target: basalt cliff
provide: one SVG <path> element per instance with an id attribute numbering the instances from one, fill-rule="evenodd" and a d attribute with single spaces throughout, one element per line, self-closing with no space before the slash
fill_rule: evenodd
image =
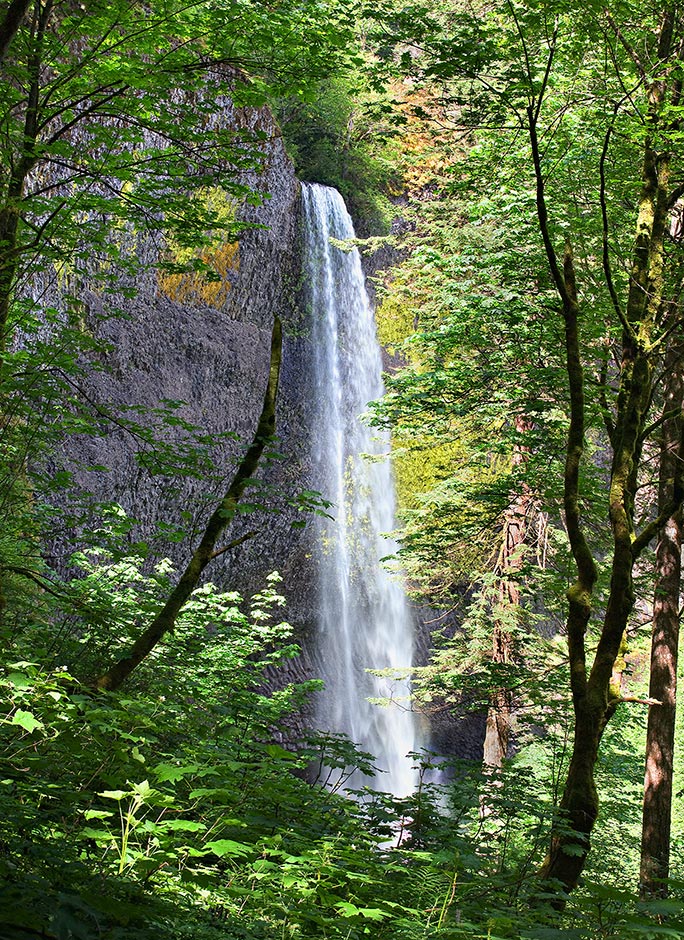
<path id="1" fill-rule="evenodd" d="M 164 403 L 174 402 L 160 437 L 181 457 L 196 435 L 210 448 L 213 470 L 205 474 L 159 472 L 146 447 L 129 427 L 104 420 L 101 433 L 68 437 L 50 459 L 55 470 L 68 469 L 72 486 L 59 499 L 65 505 L 113 501 L 133 520 L 128 539 L 151 546 L 151 559 L 169 557 L 177 569 L 185 563 L 210 511 L 214 508 L 255 430 L 266 383 L 273 317 L 280 317 L 284 330 L 283 358 L 277 408 L 277 450 L 259 468 L 260 485 L 244 497 L 246 513 L 232 522 L 224 541 L 246 539 L 234 548 L 219 554 L 204 573 L 208 579 L 247 596 L 263 587 L 267 576 L 277 570 L 282 578 L 279 590 L 287 599 L 286 614 L 303 654 L 290 663 L 285 679 L 299 681 L 323 674 L 315 631 L 319 600 L 315 574 L 315 554 L 320 551 L 312 521 L 311 440 L 317 434 L 310 398 L 313 351 L 307 306 L 302 286 L 301 188 L 272 114 L 265 108 L 234 109 L 227 101 L 225 119 L 258 131 L 259 164 L 240 178 L 260 198 L 230 208 L 249 226 L 234 240 L 220 246 L 209 260 L 222 279 L 208 282 L 189 275 L 160 274 L 153 261 L 163 249 L 155 239 L 138 238 L 134 249 L 146 263 L 130 291 L 124 281 L 120 297 L 99 292 L 86 282 L 75 286 L 81 301 L 108 348 L 88 372 L 81 393 L 105 414 L 137 415 L 143 424 Z M 452 722 L 432 724 L 433 741 L 439 749 L 477 757 L 480 748 L 478 723 L 462 725 L 455 742 Z M 50 548 L 60 566 L 67 565 L 67 546 L 73 545 L 73 531 L 55 531 Z M 429 634 L 417 614 L 417 661 L 426 660 Z M 58 283 L 40 283 L 37 288 L 43 295 L 62 290 Z M 119 315 L 103 318 L 108 306 L 120 310 Z"/>

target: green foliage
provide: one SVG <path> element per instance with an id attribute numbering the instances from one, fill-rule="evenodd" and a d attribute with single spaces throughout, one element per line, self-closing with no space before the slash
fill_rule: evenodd
<path id="1" fill-rule="evenodd" d="M 153 605 L 171 573 L 167 563 L 148 575 L 133 556 L 111 560 L 104 552 L 79 559 L 82 574 L 68 585 L 71 602 L 52 597 L 41 622 L 15 637 L 6 636 L 7 662 L 0 681 L 3 706 L 0 727 L 0 875 L 11 886 L 0 898 L 2 934 L 12 938 L 28 931 L 62 938 L 151 938 L 159 935 L 252 940 L 275 936 L 413 940 L 417 938 L 528 937 L 667 936 L 665 929 L 678 929 L 681 908 L 672 900 L 666 928 L 616 888 L 588 885 L 561 921 L 535 893 L 534 873 L 543 849 L 563 757 L 563 729 L 540 738 L 532 715 L 529 744 L 502 774 L 486 776 L 470 764 L 424 766 L 418 792 L 402 800 L 364 790 L 354 801 L 310 782 L 319 766 L 343 768 L 365 759 L 346 743 L 327 736 L 289 744 L 288 717 L 302 703 L 307 687 L 285 686 L 268 694 L 262 679 L 295 653 L 287 625 L 279 622 L 275 577 L 246 609 L 238 597 L 207 585 L 195 592 L 165 649 L 156 651 L 123 694 L 96 694 L 73 677 L 125 639 L 138 613 Z M 27 657 L 53 635 L 58 665 L 49 670 Z M 55 634 L 62 609 L 70 615 L 69 631 Z M 563 717 L 553 717 L 545 702 L 547 728 Z M 490 809 L 486 819 L 479 814 L 482 799 Z M 606 771 L 619 776 L 624 770 L 616 763 Z"/>
<path id="2" fill-rule="evenodd" d="M 270 727 L 301 698 L 302 689 L 287 688 L 268 697 L 257 690 L 264 671 L 295 651 L 281 642 L 289 635 L 287 625 L 270 622 L 273 605 L 281 602 L 270 586 L 253 600 L 250 617 L 240 613 L 235 595 L 219 594 L 210 584 L 195 594 L 166 653 L 167 660 L 141 678 L 135 697 L 98 696 L 79 686 L 64 667 L 48 672 L 23 659 L 10 665 L 3 679 L 3 873 L 13 878 L 14 890 L 2 911 L 5 922 L 37 930 L 56 926 L 64 898 L 81 898 L 81 910 L 72 914 L 86 933 L 100 917 L 134 931 L 138 922 L 151 930 L 169 902 L 187 908 L 188 916 L 211 921 L 202 894 L 204 882 L 231 858 L 258 855 L 254 844 L 283 806 L 305 785 L 290 773 L 304 764 L 296 756 L 270 743 Z M 161 571 L 151 578 L 142 576 L 132 558 L 116 564 L 90 566 L 79 587 L 82 603 L 113 601 L 116 612 L 110 638 L 99 636 L 100 651 L 116 640 L 136 608 L 142 611 L 160 585 Z M 145 886 L 153 882 L 163 903 L 156 909 L 153 890 L 145 901 Z M 113 896 L 99 900 L 97 884 L 105 879 Z M 79 658 L 73 645 L 63 644 L 59 655 Z M 143 904 L 138 916 L 131 915 L 135 898 Z M 249 836 L 249 848 L 239 839 L 245 830 Z"/>
<path id="3" fill-rule="evenodd" d="M 84 277 L 117 316 L 142 270 L 157 270 L 159 284 L 216 300 L 217 242 L 226 266 L 235 265 L 240 203 L 253 198 L 241 174 L 259 168 L 264 130 L 226 130 L 216 111 L 278 98 L 290 150 L 306 178 L 337 184 L 377 228 L 388 221 L 386 195 L 399 184 L 397 128 L 409 122 L 404 112 L 391 116 L 390 94 L 370 85 L 359 57 L 346 72 L 338 66 L 354 43 L 346 9 L 322 3 L 150 5 L 123 4 L 57 5 L 42 34 L 30 15 L 15 38 L 1 78 L 0 301 L 9 301 L 2 379 L 1 539 L 0 812 L 0 932 L 11 940 L 32 935 L 65 940 L 189 940 L 495 938 L 625 938 L 682 936 L 682 885 L 674 882 L 670 900 L 646 905 L 634 902 L 642 717 L 622 708 L 605 733 L 600 769 L 605 813 L 595 832 L 588 878 L 562 914 L 535 879 L 554 819 L 571 737 L 566 665 L 555 632 L 570 570 L 558 485 L 568 407 L 555 298 L 538 239 L 530 237 L 536 206 L 527 150 L 516 125 L 545 76 L 521 69 L 520 38 L 530 36 L 524 54 L 541 62 L 555 17 L 563 26 L 562 67 L 550 77 L 545 142 L 549 195 L 570 208 L 551 222 L 554 239 L 572 230 L 590 312 L 582 325 L 588 373 L 599 393 L 589 401 L 589 454 L 583 485 L 595 544 L 604 551 L 600 521 L 606 513 L 603 419 L 613 406 L 613 347 L 619 333 L 601 277 L 601 206 L 586 167 L 596 167 L 605 137 L 597 132 L 619 96 L 608 176 L 616 257 L 628 253 L 635 184 L 626 173 L 644 136 L 631 102 L 593 54 L 600 8 L 547 1 L 483 9 L 374 8 L 384 35 L 379 66 L 393 57 L 415 80 L 449 87 L 449 114 L 477 131 L 467 161 L 410 128 L 415 189 L 424 197 L 408 257 L 385 297 L 384 337 L 405 352 L 407 368 L 392 377 L 378 420 L 391 424 L 402 453 L 398 461 L 406 528 L 404 556 L 421 597 L 463 606 L 462 627 L 421 678 L 424 707 L 483 710 L 501 687 L 516 693 L 516 756 L 489 774 L 472 764 L 423 765 L 418 792 L 400 801 L 380 791 L 341 795 L 352 765 L 371 771 L 373 758 L 333 735 L 298 735 L 299 713 L 313 684 L 287 685 L 279 671 L 296 652 L 273 581 L 247 606 L 209 583 L 196 590 L 163 646 L 156 647 L 121 694 L 94 694 L 87 680 L 126 650 L 166 597 L 174 574 L 170 562 L 153 563 L 129 539 L 132 523 L 115 507 L 90 529 L 90 548 L 73 556 L 70 576 L 57 577 L 41 558 L 41 538 L 57 518 L 39 503 L 51 488 L 70 482 L 35 460 L 66 434 L 98 433 L 113 421 L 137 436 L 146 469 L 162 474 L 211 474 L 211 439 L 179 418 L 179 401 L 128 413 L 84 406 L 76 394 L 79 377 L 107 348 L 70 288 Z M 523 611 L 502 611 L 499 574 L 488 570 L 507 506 L 524 485 L 533 491 L 544 520 L 514 575 Z M 15 284 L 29 273 L 52 282 L 57 268 L 61 293 L 58 307 L 13 300 Z M 515 643 L 514 662 L 491 662 L 492 617 Z M 417 164 L 434 142 L 441 178 L 426 183 Z M 324 513 L 326 500 L 305 490 L 297 506 Z M 161 231 L 173 253 L 138 252 Z M 36 89 L 42 117 L 39 132 L 26 125 Z M 413 100 L 413 117 L 428 119 L 426 94 Z M 182 453 L 167 442 L 169 430 L 182 432 Z M 249 512 L 268 496 L 264 488 L 242 507 Z M 488 73 L 490 88 L 475 87 L 473 76 Z M 615 283 L 624 288 L 628 273 L 617 265 Z M 624 49 L 611 50 L 625 69 Z"/>
<path id="4" fill-rule="evenodd" d="M 277 600 L 271 586 L 256 599 L 251 616 L 240 613 L 237 598 L 206 589 L 197 593 L 163 660 L 125 694 L 93 695 L 63 667 L 49 672 L 24 659 L 9 664 L 3 675 L 0 874 L 11 885 L 0 901 L 3 937 L 45 931 L 50 936 L 90 940 L 105 934 L 124 940 L 159 936 L 260 939 L 275 936 L 412 940 L 437 936 L 456 938 L 663 936 L 680 928 L 681 908 L 675 897 L 662 924 L 621 889 L 589 884 L 561 920 L 535 894 L 533 874 L 545 839 L 552 798 L 542 756 L 549 745 L 537 736 L 536 754 L 524 755 L 502 774 L 488 779 L 467 763 L 448 769 L 453 781 L 437 786 L 427 780 L 447 768 L 427 767 L 415 795 L 398 801 L 385 794 L 366 793 L 359 803 L 307 783 L 302 774 L 313 761 L 331 762 L 329 739 L 325 756 L 315 741 L 304 747 L 286 747 L 273 741 L 283 731 L 282 718 L 300 698 L 302 689 L 288 688 L 269 696 L 259 689 L 263 669 L 288 655 L 286 628 L 267 618 Z M 113 597 L 124 584 L 146 585 L 132 570 L 105 566 L 101 573 Z M 479 801 L 485 796 L 491 812 L 485 821 L 479 818 Z"/>
<path id="5" fill-rule="evenodd" d="M 399 144 L 395 141 L 396 128 L 391 121 L 392 107 L 387 92 L 370 89 L 367 69 L 362 58 L 358 57 L 354 68 L 336 72 L 319 83 L 308 100 L 293 96 L 279 99 L 276 104 L 276 114 L 281 125 L 289 154 L 301 179 L 333 186 L 342 193 L 363 234 L 386 234 L 394 211 L 387 197 L 401 186 L 399 162 Z"/>
<path id="6" fill-rule="evenodd" d="M 253 198 L 240 175 L 260 165 L 264 132 L 228 122 L 220 111 L 264 102 L 265 90 L 303 92 L 308 82 L 325 73 L 349 34 L 340 5 L 326 14 L 324 3 L 311 9 L 282 5 L 265 15 L 260 5 L 164 4 L 147 8 L 142 31 L 136 5 L 106 3 L 85 11 L 45 7 L 40 24 L 27 22 L 16 37 L 2 75 L 3 176 L 0 180 L 3 206 L 15 199 L 23 224 L 17 235 L 17 251 L 30 250 L 41 221 L 39 265 L 69 258 L 71 279 L 86 272 L 92 288 L 99 273 L 107 279 L 106 257 L 114 257 L 119 270 L 133 245 L 133 232 L 168 230 L 180 247 L 202 244 L 208 230 L 237 229 L 212 203 L 193 197 L 216 185 L 235 199 Z M 87 245 L 82 272 L 75 249 Z M 32 126 L 31 96 L 36 95 L 37 124 Z M 29 181 L 26 173 L 36 167 L 41 171 Z"/>

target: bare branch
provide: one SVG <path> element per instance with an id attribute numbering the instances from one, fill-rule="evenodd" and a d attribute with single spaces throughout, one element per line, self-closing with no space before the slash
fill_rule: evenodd
<path id="1" fill-rule="evenodd" d="M 671 501 L 661 510 L 657 517 L 648 524 L 634 540 L 632 544 L 632 556 L 635 561 L 666 522 L 677 510 L 681 508 L 681 502 Z"/>
<path id="2" fill-rule="evenodd" d="M 620 696 L 618 702 L 631 702 L 651 706 L 662 706 L 663 703 L 659 700 L 651 697 L 643 698 L 635 696 Z"/>
<path id="3" fill-rule="evenodd" d="M 210 557 L 210 561 L 233 549 L 257 535 L 257 530 L 253 530 L 233 540 L 221 549 L 214 551 Z"/>
<path id="4" fill-rule="evenodd" d="M 647 71 L 632 44 L 629 42 L 609 11 L 605 8 L 604 14 L 609 25 L 614 34 L 634 63 L 642 80 L 646 81 L 647 75 Z"/>
<path id="5" fill-rule="evenodd" d="M 602 221 L 602 255 L 604 276 L 614 310 L 623 327 L 629 334 L 630 326 L 620 304 L 614 284 L 610 262 L 609 253 L 608 224 L 608 216 L 606 196 L 606 187 L 605 164 L 614 122 L 617 112 L 617 104 L 614 108 L 613 118 L 607 129 L 605 137 L 599 164 L 600 184 L 600 201 Z"/>

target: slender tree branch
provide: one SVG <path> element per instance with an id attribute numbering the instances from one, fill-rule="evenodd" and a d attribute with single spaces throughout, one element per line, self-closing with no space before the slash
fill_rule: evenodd
<path id="1" fill-rule="evenodd" d="M 646 80 L 647 76 L 647 71 L 631 43 L 627 40 L 622 31 L 607 8 L 603 12 L 612 31 L 634 63 L 642 80 Z"/>
<path id="2" fill-rule="evenodd" d="M 605 164 L 610 142 L 613 126 L 617 111 L 617 106 L 615 106 L 612 120 L 606 132 L 599 164 L 600 186 L 600 201 L 602 221 L 602 255 L 604 276 L 614 310 L 623 328 L 629 328 L 624 312 L 620 304 L 614 284 L 610 262 L 609 251 L 608 224 L 608 216 L 606 196 L 606 185 Z"/>
<path id="3" fill-rule="evenodd" d="M 665 343 L 671 336 L 682 324 L 681 318 L 678 318 L 659 336 L 650 343 L 648 347 L 649 351 L 655 351 Z"/>
<path id="4" fill-rule="evenodd" d="M 515 24 L 516 28 L 523 52 L 529 87 L 529 101 L 531 106 L 535 99 L 533 87 L 533 74 L 531 61 L 524 34 L 520 25 L 514 6 L 510 1 L 507 4 L 510 14 Z"/>
<path id="5" fill-rule="evenodd" d="M 598 381 L 598 393 L 605 427 L 610 443 L 614 448 L 615 440 L 615 426 L 613 421 L 608 403 L 606 392 L 608 375 L 608 348 L 604 356 Z M 610 344 L 608 337 L 606 343 L 606 347 Z"/>
<path id="6" fill-rule="evenodd" d="M 666 421 L 677 416 L 680 412 L 671 410 L 663 413 L 660 417 L 649 424 L 643 431 L 640 436 L 641 443 L 648 439 L 653 433 L 656 430 Z"/>
<path id="7" fill-rule="evenodd" d="M 54 144 L 70 130 L 93 114 L 95 114 L 104 106 L 127 91 L 130 86 L 122 85 L 109 94 L 95 102 L 91 106 L 80 112 L 70 121 L 60 127 L 49 137 L 45 143 L 48 147 Z"/>
<path id="8" fill-rule="evenodd" d="M 29 580 L 37 585 L 47 593 L 63 601 L 66 599 L 71 603 L 78 603 L 65 592 L 61 592 L 50 584 L 49 580 L 43 578 L 31 569 L 20 566 L 10 565 L 1 565 L 0 570 L 16 574 Z"/>
<path id="9" fill-rule="evenodd" d="M 680 184 L 673 188 L 669 196 L 668 205 L 668 209 L 672 210 L 675 208 L 676 204 L 683 195 L 684 197 L 684 184 Z"/>
<path id="10" fill-rule="evenodd" d="M 39 247 L 42 238 L 47 228 L 62 211 L 67 204 L 66 201 L 61 201 L 58 205 L 42 222 L 39 226 L 36 226 L 26 219 L 23 220 L 25 225 L 34 231 L 34 237 L 28 242 L 15 248 L 15 252 L 19 254 Z"/>
<path id="11" fill-rule="evenodd" d="M 558 23 L 556 21 L 550 43 L 549 53 L 541 86 L 537 101 L 537 105 L 535 109 L 534 120 L 535 126 L 538 120 L 550 76 L 555 54 L 558 32 Z"/>
<path id="12" fill-rule="evenodd" d="M 0 64 L 3 62 L 8 49 L 14 37 L 18 31 L 31 3 L 31 0 L 11 0 L 9 5 L 0 24 Z"/>
<path id="13" fill-rule="evenodd" d="M 282 352 L 282 330 L 280 322 L 276 317 L 272 335 L 269 373 L 262 410 L 252 443 L 241 462 L 221 502 L 210 518 L 200 541 L 178 582 L 161 609 L 133 645 L 129 654 L 121 659 L 92 683 L 97 689 L 110 691 L 117 689 L 157 645 L 165 635 L 173 630 L 179 614 L 197 586 L 202 573 L 214 556 L 216 542 L 236 514 L 239 501 L 249 481 L 257 469 L 259 461 L 266 445 L 275 432 L 275 420 L 276 400 Z"/>
<path id="14" fill-rule="evenodd" d="M 210 557 L 212 560 L 237 547 L 246 541 L 254 537 L 258 534 L 257 530 L 253 530 L 233 540 L 219 550 L 214 551 Z"/>
<path id="15" fill-rule="evenodd" d="M 570 305 L 570 301 L 554 247 L 550 236 L 548 214 L 546 203 L 544 179 L 541 164 L 541 156 L 537 132 L 537 122 L 534 108 L 530 105 L 527 109 L 528 125 L 536 187 L 536 202 L 538 222 L 552 278 L 563 303 L 564 309 Z"/>
<path id="16" fill-rule="evenodd" d="M 103 104 L 103 97 L 106 91 L 108 94 L 112 88 L 117 89 L 128 89 L 127 85 L 117 82 L 95 88 L 90 88 L 85 94 L 73 99 L 67 99 L 57 107 L 50 109 L 46 107 L 45 99 L 43 99 L 42 108 L 43 118 L 38 126 L 38 130 L 42 131 L 51 124 L 53 124 L 63 113 L 77 111 L 80 106 L 89 101 L 91 102 L 95 99 L 99 104 Z M 77 115 L 77 120 L 86 113 L 80 110 Z"/>
<path id="17" fill-rule="evenodd" d="M 681 500 L 670 502 L 663 508 L 655 519 L 648 523 L 638 536 L 632 541 L 632 555 L 635 561 L 662 527 L 673 514 L 681 508 Z"/>

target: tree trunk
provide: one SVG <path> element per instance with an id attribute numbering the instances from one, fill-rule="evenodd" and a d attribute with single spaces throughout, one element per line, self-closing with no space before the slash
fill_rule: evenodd
<path id="1" fill-rule="evenodd" d="M 26 91 L 27 95 L 24 118 L 22 147 L 12 168 L 0 213 L 0 366 L 2 365 L 3 355 L 10 346 L 9 318 L 21 252 L 19 244 L 19 232 L 22 202 L 26 180 L 36 163 L 40 116 L 41 70 L 42 66 L 44 37 L 53 9 L 53 0 L 47 0 L 44 7 L 36 4 L 33 15 L 32 34 L 32 48 L 27 62 L 29 81 Z M 12 3 L 6 14 L 4 24 L 0 22 L 0 52 L 5 52 L 26 11 L 21 12 L 21 4 Z M 1 31 L 10 19 L 9 31 L 3 36 Z M 19 16 L 18 22 L 12 27 L 12 18 L 15 14 Z M 7 41 L 3 51 L 1 44 L 3 38 Z"/>
<path id="2" fill-rule="evenodd" d="M 512 718 L 512 694 L 509 689 L 502 688 L 494 691 L 491 697 L 486 720 L 485 737 L 483 747 L 483 764 L 485 769 L 500 769 L 507 754 L 510 737 Z M 500 632 L 497 626 L 495 630 L 494 645 L 498 650 L 493 661 L 499 663 L 508 663 L 512 652 L 512 644 L 510 634 Z M 488 811 L 483 801 L 481 807 L 481 815 L 487 815 Z"/>
<path id="3" fill-rule="evenodd" d="M 642 165 L 642 176 L 627 299 L 623 309 L 615 291 L 608 252 L 604 251 L 604 269 L 607 291 L 622 328 L 622 355 L 614 422 L 610 422 L 609 434 L 613 452 L 609 493 L 609 515 L 613 546 L 610 589 L 593 662 L 587 663 L 586 633 L 589 625 L 596 567 L 581 516 L 580 465 L 583 456 L 585 416 L 583 370 L 579 340 L 580 306 L 571 247 L 567 243 L 562 269 L 553 246 L 545 197 L 545 185 L 536 125 L 541 104 L 528 107 L 528 118 L 537 190 L 537 214 L 551 274 L 563 305 L 570 405 L 564 488 L 565 519 L 578 578 L 568 591 L 567 633 L 575 727 L 571 760 L 558 813 L 552 828 L 549 851 L 540 871 L 540 878 L 560 882 L 565 893 L 574 889 L 584 868 L 590 846 L 590 836 L 598 814 L 598 799 L 594 774 L 602 734 L 620 700 L 620 690 L 613 681 L 613 672 L 634 603 L 633 573 L 635 562 L 674 508 L 662 509 L 660 517 L 637 533 L 635 526 L 635 502 L 645 429 L 653 391 L 653 362 L 657 348 L 652 339 L 663 297 L 664 240 L 669 214 L 669 175 L 671 155 L 668 146 L 667 126 L 662 124 L 664 105 L 679 102 L 681 89 L 676 77 L 671 85 L 661 78 L 672 55 L 680 53 L 673 43 L 674 14 L 671 7 L 664 8 L 654 51 L 660 66 L 653 74 L 642 73 L 648 103 Z M 604 240 L 609 235 L 602 163 L 610 140 L 607 134 L 601 165 L 600 199 L 603 212 Z M 565 897 L 560 895 L 556 906 L 562 907 Z"/>
<path id="4" fill-rule="evenodd" d="M 575 711 L 575 724 L 572 756 L 557 816 L 553 828 L 548 854 L 539 874 L 542 880 L 557 880 L 568 891 L 575 887 L 586 863 L 586 859 L 590 846 L 590 837 L 598 815 L 599 801 L 594 776 L 600 741 L 609 716 L 601 702 L 592 704 L 585 700 Z"/>
<path id="5" fill-rule="evenodd" d="M 92 683 L 97 689 L 109 691 L 117 689 L 157 645 L 168 632 L 172 631 L 183 607 L 197 586 L 202 572 L 215 555 L 215 547 L 218 539 L 236 513 L 238 503 L 249 480 L 255 472 L 264 448 L 275 432 L 276 400 L 282 352 L 282 331 L 280 322 L 276 317 L 272 335 L 269 374 L 262 411 L 252 443 L 242 460 L 222 501 L 209 519 L 200 543 L 193 554 L 177 585 L 162 608 L 135 642 L 129 654 L 118 661 Z"/>
<path id="6" fill-rule="evenodd" d="M 27 13 L 32 0 L 10 0 L 0 24 L 0 64 L 2 63 L 10 45 L 21 25 L 23 20 Z"/>
<path id="7" fill-rule="evenodd" d="M 526 484 L 522 484 L 520 493 L 513 497 L 505 513 L 500 549 L 496 559 L 494 570 L 498 577 L 497 596 L 493 611 L 492 662 L 496 664 L 509 665 L 514 659 L 514 637 L 512 627 L 519 618 L 520 594 L 518 579 L 523 560 L 533 496 Z M 513 697 L 509 688 L 503 686 L 492 691 L 487 717 L 483 754 L 483 764 L 485 768 L 501 768 L 506 757 L 510 739 L 513 710 Z M 513 468 L 519 468 L 526 463 L 526 448 L 516 444 L 511 461 Z M 522 436 L 531 427 L 524 418 L 517 416 L 515 420 L 516 431 Z M 483 803 L 481 810 L 486 816 L 486 808 Z"/>
<path id="8" fill-rule="evenodd" d="M 640 875 L 640 890 L 642 898 L 666 896 L 669 864 L 672 801 L 680 595 L 681 591 L 681 556 L 683 537 L 681 512 L 677 511 L 667 521 L 661 530 L 656 552 L 656 579 L 654 595 L 649 697 L 660 703 L 651 706 L 648 717 L 645 772 Z M 668 387 L 664 408 L 673 415 L 664 422 L 660 458 L 659 503 L 661 510 L 671 503 L 681 502 L 683 449 L 682 444 L 682 406 L 684 402 L 684 377 L 681 361 L 681 348 L 670 350 L 666 360 Z"/>
<path id="9" fill-rule="evenodd" d="M 10 329 L 9 320 L 15 282 L 18 266 L 17 236 L 18 232 L 19 215 L 18 208 L 13 206 L 0 209 L 0 363 L 10 344 Z"/>

